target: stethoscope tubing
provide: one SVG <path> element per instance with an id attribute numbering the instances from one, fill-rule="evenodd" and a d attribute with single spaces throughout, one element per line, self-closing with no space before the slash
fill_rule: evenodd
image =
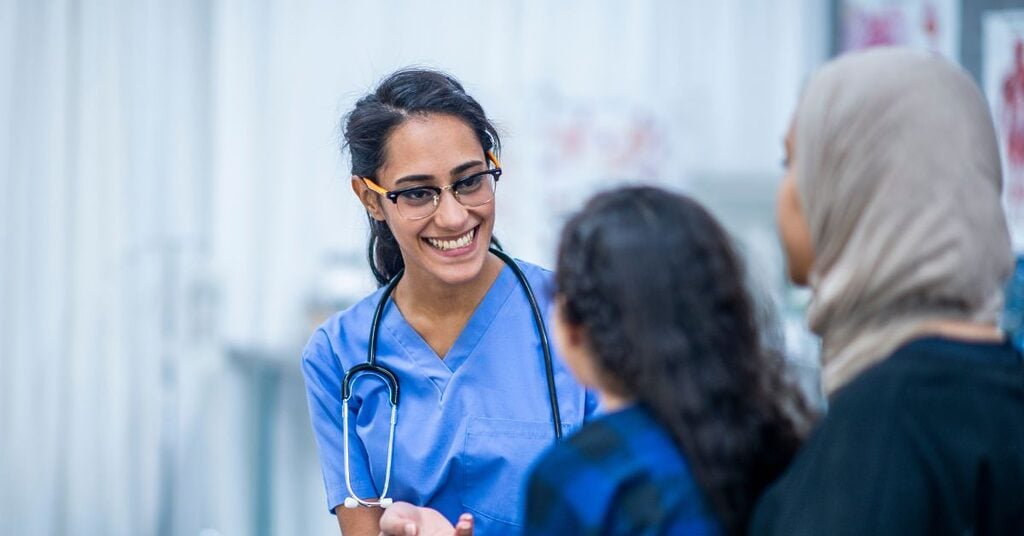
<path id="1" fill-rule="evenodd" d="M 540 340 L 544 361 L 548 392 L 556 441 L 560 441 L 562 437 L 562 430 L 559 406 L 554 379 L 553 365 L 548 335 L 542 316 L 533 291 L 525 275 L 514 260 L 499 249 L 491 247 L 489 251 L 502 260 L 510 267 L 521 284 L 524 290 L 532 311 L 533 316 Z"/>
<path id="2" fill-rule="evenodd" d="M 377 305 L 371 323 L 367 361 L 354 366 L 347 371 L 342 381 L 343 453 L 346 486 L 349 494 L 344 503 L 346 508 L 354 508 L 360 505 L 367 507 L 379 506 L 386 509 L 393 502 L 387 495 L 390 483 L 399 398 L 399 383 L 396 375 L 385 367 L 376 364 L 377 337 L 379 330 L 379 323 L 390 297 L 404 272 L 403 269 L 387 285 Z M 359 498 L 352 488 L 350 467 L 348 423 L 349 417 L 348 407 L 355 379 L 364 374 L 375 375 L 382 380 L 388 388 L 391 407 L 385 481 L 379 500 L 369 501 Z"/>
<path id="3" fill-rule="evenodd" d="M 347 509 L 359 506 L 388 508 L 393 500 L 387 497 L 391 475 L 399 398 L 399 384 L 397 376 L 387 368 L 376 364 L 379 324 L 388 301 L 405 271 L 401 270 L 389 281 L 380 298 L 372 318 L 366 362 L 354 366 L 347 371 L 342 381 L 343 453 L 346 486 L 349 494 L 344 504 Z M 375 501 L 360 499 L 353 490 L 350 477 L 349 437 L 349 422 L 348 407 L 355 379 L 365 374 L 376 376 L 384 382 L 389 389 L 390 419 L 385 481 L 380 498 Z M 539 337 L 544 361 L 548 392 L 556 441 L 560 441 L 563 435 L 549 339 L 541 312 L 532 289 L 525 275 L 514 260 L 498 248 L 492 247 L 488 250 L 510 267 L 525 292 Z"/>

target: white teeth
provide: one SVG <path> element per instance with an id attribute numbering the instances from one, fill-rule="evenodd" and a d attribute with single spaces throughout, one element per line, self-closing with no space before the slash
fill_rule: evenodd
<path id="1" fill-rule="evenodd" d="M 460 248 L 468 245 L 472 242 L 475 232 L 475 228 L 464 235 L 454 240 L 440 240 L 431 238 L 427 238 L 427 241 L 434 247 L 444 251 Z"/>

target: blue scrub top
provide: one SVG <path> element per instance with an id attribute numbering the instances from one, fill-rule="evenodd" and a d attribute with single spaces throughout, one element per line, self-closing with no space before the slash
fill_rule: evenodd
<path id="1" fill-rule="evenodd" d="M 443 361 L 407 322 L 392 301 L 385 308 L 378 336 L 377 361 L 399 377 L 400 395 L 389 497 L 436 509 L 454 522 L 463 511 L 475 514 L 475 532 L 481 535 L 520 531 L 524 480 L 531 463 L 555 441 L 542 351 L 527 298 L 514 273 L 506 266 L 492 285 Z M 352 307 L 331 317 L 313 334 L 303 353 L 303 366 L 312 423 L 319 451 L 329 510 L 333 511 L 348 496 L 344 471 L 340 390 L 345 370 L 366 360 L 371 319 L 384 289 L 380 289 Z M 390 407 L 384 382 L 364 374 L 356 380 L 349 403 L 350 465 L 352 487 L 361 499 L 379 497 L 385 479 Z M 596 399 L 575 381 L 552 345 L 555 378 L 564 436 L 576 431 L 596 408 Z M 547 313 L 551 306 L 552 272 L 518 260 L 533 289 L 542 312 Z"/>

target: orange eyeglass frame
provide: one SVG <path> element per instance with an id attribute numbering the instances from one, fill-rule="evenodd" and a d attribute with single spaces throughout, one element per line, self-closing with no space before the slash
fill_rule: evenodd
<path id="1" fill-rule="evenodd" d="M 386 197 L 394 191 L 385 189 L 371 180 L 370 178 L 364 177 L 359 177 L 369 189 L 381 195 Z M 489 161 L 493 164 L 496 169 L 500 169 L 501 167 L 499 160 L 494 155 L 491 151 L 486 151 L 486 155 Z"/>

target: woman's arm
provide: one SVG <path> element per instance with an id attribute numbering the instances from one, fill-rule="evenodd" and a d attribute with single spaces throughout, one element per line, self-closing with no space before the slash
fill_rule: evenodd
<path id="1" fill-rule="evenodd" d="M 380 508 L 371 508 L 361 507 L 353 509 L 346 508 L 342 505 L 338 505 L 335 510 L 339 525 L 343 536 L 377 536 L 380 532 L 380 520 L 384 510 Z"/>
<path id="2" fill-rule="evenodd" d="M 332 343 L 324 329 L 318 329 L 311 337 L 303 353 L 302 368 L 305 381 L 313 430 L 319 451 L 321 467 L 327 493 L 327 506 L 336 505 L 333 511 L 345 536 L 377 535 L 381 509 L 363 507 L 348 509 L 341 504 L 348 495 L 348 482 L 352 482 L 352 487 L 364 496 L 371 497 L 377 494 L 369 468 L 369 457 L 363 444 L 354 427 L 350 427 L 347 437 L 343 436 L 343 404 L 341 398 L 341 383 L 346 371 L 334 353 Z M 348 407 L 350 419 L 355 422 L 358 417 L 358 405 Z M 344 450 L 346 442 L 351 450 L 347 464 L 342 463 L 346 456 Z"/>

